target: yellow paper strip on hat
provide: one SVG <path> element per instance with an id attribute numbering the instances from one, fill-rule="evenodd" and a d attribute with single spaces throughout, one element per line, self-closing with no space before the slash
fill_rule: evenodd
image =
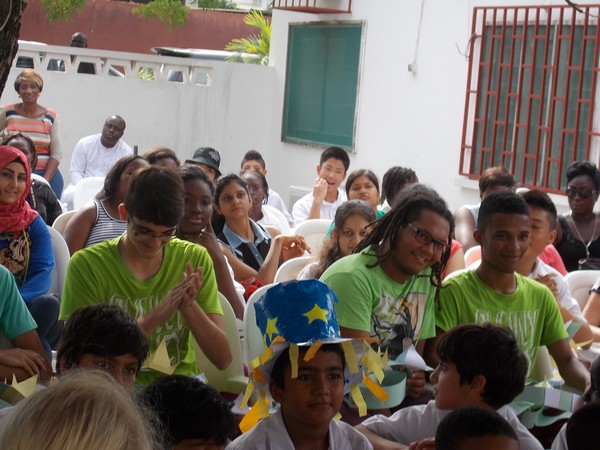
<path id="1" fill-rule="evenodd" d="M 293 379 L 297 378 L 298 374 L 298 364 L 299 350 L 297 345 L 292 343 L 289 348 L 289 355 L 291 367 L 291 378 Z"/>
<path id="2" fill-rule="evenodd" d="M 339 421 L 340 419 L 341 421 L 342 416 L 340 412 L 338 411 L 334 417 L 333 416 L 333 420 Z"/>
<path id="3" fill-rule="evenodd" d="M 261 364 L 260 357 L 258 356 L 252 360 L 250 361 L 250 365 L 253 369 L 257 367 Z"/>
<path id="4" fill-rule="evenodd" d="M 367 407 L 359 387 L 356 384 L 351 387 L 350 393 L 353 400 L 357 407 L 359 412 L 359 416 L 361 417 L 367 414 Z"/>
<path id="5" fill-rule="evenodd" d="M 256 383 L 259 383 L 265 385 L 267 384 L 262 371 L 258 367 L 253 370 L 252 375 Z"/>
<path id="6" fill-rule="evenodd" d="M 318 350 L 319 350 L 323 343 L 321 340 L 317 340 L 308 350 L 305 354 L 304 358 L 302 359 L 307 362 L 311 360 L 316 354 Z"/>
<path id="7" fill-rule="evenodd" d="M 369 346 L 368 359 L 368 366 L 373 372 L 380 384 L 384 378 L 384 374 L 381 365 L 381 359 L 377 353 Z"/>
<path id="8" fill-rule="evenodd" d="M 345 341 L 341 343 L 345 355 L 346 363 L 351 373 L 356 373 L 359 369 L 358 363 L 355 351 L 352 341 Z"/>
<path id="9" fill-rule="evenodd" d="M 24 397 L 28 397 L 34 393 L 37 385 L 38 376 L 37 374 L 19 383 L 13 373 L 12 387 L 17 391 Z"/>
<path id="10" fill-rule="evenodd" d="M 373 381 L 369 376 L 364 376 L 363 382 L 370 392 L 378 398 L 382 403 L 386 401 L 389 397 L 389 393 L 385 391 L 382 387 Z"/>
<path id="11" fill-rule="evenodd" d="M 250 410 L 244 417 L 240 423 L 240 430 L 244 433 L 248 431 L 254 427 L 259 420 L 263 418 L 268 417 L 269 413 L 268 408 L 268 401 L 266 398 L 263 390 L 260 390 L 260 397 Z"/>
<path id="12" fill-rule="evenodd" d="M 172 365 L 170 364 L 170 360 L 167 349 L 166 341 L 163 339 L 157 348 L 149 357 L 147 361 L 147 367 L 148 367 L 162 373 L 169 375 L 173 374 L 179 363 Z"/>
<path id="13" fill-rule="evenodd" d="M 238 407 L 242 411 L 246 406 L 254 390 L 254 383 L 252 379 L 249 379 L 244 396 Z"/>

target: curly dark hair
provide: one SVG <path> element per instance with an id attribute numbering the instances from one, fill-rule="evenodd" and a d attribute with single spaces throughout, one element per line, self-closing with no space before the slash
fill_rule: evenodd
<path id="1" fill-rule="evenodd" d="M 600 191 L 600 173 L 597 167 L 594 163 L 587 161 L 583 161 L 581 162 L 574 162 L 567 170 L 566 175 L 568 184 L 573 178 L 581 175 L 585 175 L 589 176 L 592 180 L 594 184 L 596 191 Z"/>

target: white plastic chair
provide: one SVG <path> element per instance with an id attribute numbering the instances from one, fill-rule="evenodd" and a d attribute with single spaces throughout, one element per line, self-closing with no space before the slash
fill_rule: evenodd
<path id="1" fill-rule="evenodd" d="M 475 262 L 481 259 L 481 247 L 478 245 L 475 246 L 470 248 L 466 251 L 464 255 L 465 263 L 465 267 L 468 267 Z"/>
<path id="2" fill-rule="evenodd" d="M 223 311 L 224 329 L 227 336 L 232 357 L 232 361 L 226 369 L 220 370 L 210 361 L 204 352 L 194 340 L 194 346 L 196 358 L 196 362 L 198 369 L 204 373 L 210 385 L 220 392 L 228 392 L 238 394 L 244 392 L 248 383 L 248 379 L 244 374 L 241 343 L 238 331 L 238 326 L 234 311 L 225 297 L 220 293 L 218 293 L 221 306 Z"/>
<path id="3" fill-rule="evenodd" d="M 73 196 L 73 210 L 79 210 L 86 204 L 104 187 L 104 177 L 87 177 L 89 178 L 84 178 L 78 182 L 75 188 Z"/>
<path id="4" fill-rule="evenodd" d="M 37 182 L 38 182 L 48 185 L 46 186 L 50 186 L 50 184 L 43 176 L 33 173 L 31 175 L 32 180 L 34 180 Z"/>
<path id="5" fill-rule="evenodd" d="M 583 310 L 589 297 L 589 292 L 594 283 L 600 276 L 600 270 L 579 270 L 570 272 L 565 276 L 565 280 L 568 284 L 569 290 L 573 298 L 576 299 L 580 306 L 581 310 Z"/>
<path id="6" fill-rule="evenodd" d="M 68 263 L 70 259 L 70 253 L 67 245 L 61 234 L 55 229 L 48 227 L 49 232 L 52 240 L 53 251 L 55 259 L 55 266 L 52 272 L 52 281 L 48 293 L 62 295 Z"/>
<path id="7" fill-rule="evenodd" d="M 244 335 L 244 347 L 246 362 L 249 363 L 254 359 L 262 354 L 266 350 L 263 341 L 262 334 L 256 323 L 256 313 L 254 308 L 254 304 L 273 284 L 269 284 L 259 288 L 250 296 L 246 305 L 243 319 Z"/>
<path id="8" fill-rule="evenodd" d="M 68 223 L 71 219 L 79 210 L 74 210 L 72 211 L 68 211 L 61 214 L 56 218 L 52 225 L 52 228 L 59 232 L 62 235 Z"/>
<path id="9" fill-rule="evenodd" d="M 269 212 L 278 219 L 280 224 L 279 228 L 282 234 L 287 234 L 291 233 L 291 229 L 287 220 L 284 214 L 278 209 L 272 206 L 263 203 L 262 207 L 264 210 Z"/>
<path id="10" fill-rule="evenodd" d="M 297 235 L 303 236 L 310 248 L 313 255 L 318 255 L 324 243 L 324 241 L 327 237 L 327 233 L 332 223 L 332 221 L 328 219 L 310 219 L 301 223 L 294 228 L 294 234 Z"/>
<path id="11" fill-rule="evenodd" d="M 314 256 L 301 256 L 299 257 L 293 258 L 283 263 L 278 269 L 275 275 L 274 279 L 274 283 L 279 283 L 291 280 L 295 280 L 297 276 L 304 267 L 309 263 L 314 260 Z"/>

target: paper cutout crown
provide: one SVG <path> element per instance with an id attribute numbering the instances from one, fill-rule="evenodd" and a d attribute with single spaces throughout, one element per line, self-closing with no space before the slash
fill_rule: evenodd
<path id="1" fill-rule="evenodd" d="M 325 284 L 317 280 L 287 281 L 270 287 L 254 305 L 256 313 L 257 325 L 263 335 L 263 341 L 267 349 L 261 357 L 251 362 L 252 370 L 248 387 L 240 408 L 244 407 L 255 388 L 259 391 L 260 398 L 239 426 L 244 431 L 248 431 L 259 419 L 268 415 L 265 399 L 274 362 L 285 349 L 289 347 L 289 353 L 292 379 L 297 376 L 299 351 L 298 347 L 309 347 L 304 356 L 304 361 L 310 361 L 322 345 L 338 343 L 342 346 L 346 361 L 344 377 L 345 381 L 345 391 L 350 392 L 362 416 L 367 412 L 358 384 L 366 378 L 373 371 L 380 382 L 383 377 L 383 368 L 387 363 L 369 344 L 366 340 L 341 338 L 334 307 L 337 298 L 334 292 Z M 377 397 L 387 395 L 376 383 L 371 382 L 369 387 Z"/>

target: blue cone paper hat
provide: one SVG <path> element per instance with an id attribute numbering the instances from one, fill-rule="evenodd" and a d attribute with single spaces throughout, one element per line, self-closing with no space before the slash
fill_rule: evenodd
<path id="1" fill-rule="evenodd" d="M 347 339 L 341 337 L 334 307 L 338 296 L 325 284 L 317 280 L 294 281 L 296 280 L 271 286 L 254 305 L 257 325 L 262 334 L 266 349 L 262 356 L 251 362 L 252 369 L 247 391 L 241 406 L 245 405 L 255 387 L 259 392 L 261 397 L 240 424 L 240 428 L 245 431 L 253 426 L 259 418 L 265 417 L 268 413 L 264 401 L 268 388 L 273 365 L 281 353 L 288 347 L 292 378 L 297 376 L 299 352 L 299 347 L 308 347 L 303 357 L 306 362 L 311 360 L 323 344 L 340 344 L 345 354 L 345 392 L 350 392 L 362 416 L 367 412 L 358 384 L 362 381 L 372 380 L 366 376 L 373 371 L 381 383 L 383 376 L 382 370 L 388 363 L 364 339 Z M 377 396 L 387 394 L 374 382 L 370 381 L 369 389 Z"/>

